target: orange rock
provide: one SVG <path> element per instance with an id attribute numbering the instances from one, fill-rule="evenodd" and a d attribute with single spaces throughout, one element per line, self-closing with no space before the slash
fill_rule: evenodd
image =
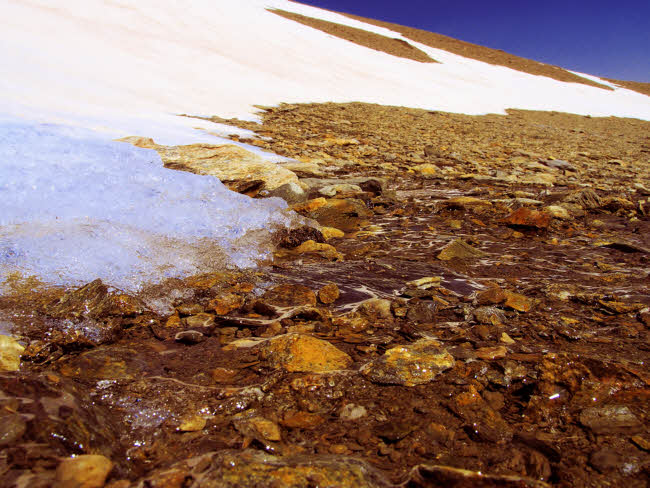
<path id="1" fill-rule="evenodd" d="M 351 357 L 326 341 L 302 334 L 285 334 L 271 339 L 262 345 L 260 349 L 262 359 L 268 360 L 272 367 L 281 368 L 290 372 L 323 372 L 344 369 L 352 363 Z"/>
<path id="2" fill-rule="evenodd" d="M 209 308 L 214 310 L 217 315 L 226 315 L 232 311 L 237 309 L 243 305 L 244 301 L 243 297 L 240 295 L 232 293 L 227 293 L 213 299 L 209 304 Z"/>
<path id="3" fill-rule="evenodd" d="M 505 292 L 506 298 L 505 302 L 505 306 L 521 312 L 527 312 L 531 310 L 534 304 L 532 300 L 528 298 L 523 295 L 511 292 Z"/>
<path id="4" fill-rule="evenodd" d="M 326 420 L 318 414 L 302 411 L 289 411 L 285 413 L 281 424 L 291 428 L 312 429 L 322 424 Z"/>
<path id="5" fill-rule="evenodd" d="M 547 212 L 530 209 L 525 207 L 521 207 L 508 216 L 504 221 L 510 225 L 543 229 L 548 228 L 551 221 L 551 215 Z"/>
<path id="6" fill-rule="evenodd" d="M 322 197 L 318 197 L 320 198 L 313 199 L 306 202 L 296 204 L 292 206 L 292 209 L 298 213 L 309 213 L 314 211 L 326 205 L 328 201 Z"/>
<path id="7" fill-rule="evenodd" d="M 318 295 L 319 300 L 324 304 L 330 304 L 335 302 L 339 298 L 340 294 L 339 289 L 337 285 L 333 283 L 328 283 L 330 284 L 325 285 L 319 290 Z"/>
<path id="8" fill-rule="evenodd" d="M 294 284 L 286 283 L 275 286 L 266 292 L 261 298 L 263 302 L 273 305 L 283 307 L 300 306 L 307 305 L 316 306 L 317 300 L 315 293 L 306 286 Z"/>

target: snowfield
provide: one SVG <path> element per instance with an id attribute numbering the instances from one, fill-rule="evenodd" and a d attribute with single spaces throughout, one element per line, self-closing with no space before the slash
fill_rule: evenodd
<path id="1" fill-rule="evenodd" d="M 621 88 L 610 91 L 579 84 L 564 83 L 469 59 L 408 40 L 441 63 L 422 64 L 365 48 L 267 12 L 267 8 L 277 8 L 344 24 L 400 39 L 400 34 L 329 12 L 283 0 L 194 0 L 186 3 L 167 0 L 3 0 L 0 21 L 0 132 L 0 201 L 0 277 L 15 270 L 57 283 L 78 283 L 100 277 L 127 288 L 149 280 L 186 274 L 220 264 L 251 265 L 267 249 L 268 228 L 288 222 L 278 201 L 254 201 L 226 190 L 215 178 L 165 170 L 156 153 L 111 141 L 129 135 L 152 137 L 158 144 L 220 143 L 237 129 L 177 115 L 188 114 L 256 119 L 253 104 L 274 105 L 283 102 L 359 101 L 473 114 L 502 113 L 508 108 L 562 111 L 595 116 L 633 117 L 650 120 L 650 97 Z M 205 246 L 219 248 L 209 259 Z"/>

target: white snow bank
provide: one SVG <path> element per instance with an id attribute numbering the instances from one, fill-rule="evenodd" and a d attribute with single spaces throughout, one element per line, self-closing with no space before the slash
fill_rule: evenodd
<path id="1" fill-rule="evenodd" d="M 270 251 L 270 231 L 289 222 L 285 202 L 279 199 L 256 200 L 227 190 L 216 178 L 165 169 L 156 152 L 113 141 L 87 130 L 54 125 L 39 125 L 0 118 L 0 199 L 3 208 L 0 214 L 0 279 L 15 270 L 26 276 L 34 274 L 50 283 L 80 284 L 100 277 L 111 284 L 127 290 L 136 290 L 143 282 L 157 282 L 163 278 L 221 269 L 228 264 L 241 267 L 254 265 Z"/>

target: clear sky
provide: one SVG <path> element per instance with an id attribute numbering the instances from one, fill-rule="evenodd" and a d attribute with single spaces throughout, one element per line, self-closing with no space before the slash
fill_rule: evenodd
<path id="1" fill-rule="evenodd" d="M 618 79 L 650 82 L 650 0 L 542 0 L 495 0 L 300 0 L 304 3 L 333 10 L 346 12 L 428 30 L 539 61 L 590 74 Z"/>

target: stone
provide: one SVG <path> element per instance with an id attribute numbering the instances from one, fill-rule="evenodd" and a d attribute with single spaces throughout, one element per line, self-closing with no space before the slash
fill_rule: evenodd
<path id="1" fill-rule="evenodd" d="M 218 315 L 226 315 L 235 310 L 243 306 L 244 302 L 243 296 L 235 293 L 223 293 L 209 302 L 208 309 L 213 310 Z"/>
<path id="2" fill-rule="evenodd" d="M 185 322 L 188 327 L 195 328 L 209 328 L 215 326 L 215 316 L 211 314 L 205 313 L 200 313 L 200 314 L 189 316 L 185 318 Z"/>
<path id="3" fill-rule="evenodd" d="M 5 372 L 18 371 L 20 368 L 21 355 L 26 349 L 12 337 L 4 335 L 0 335 L 0 372 Z"/>
<path id="4" fill-rule="evenodd" d="M 248 412 L 244 412 L 235 416 L 233 422 L 235 426 L 243 435 L 272 442 L 278 442 L 282 439 L 280 427 L 275 422 Z"/>
<path id="5" fill-rule="evenodd" d="M 459 238 L 444 246 L 437 256 L 438 259 L 445 261 L 454 259 L 465 260 L 475 259 L 487 256 L 485 252 L 475 248 Z"/>
<path id="6" fill-rule="evenodd" d="M 293 333 L 277 336 L 270 339 L 259 347 L 262 359 L 267 360 L 272 368 L 279 368 L 289 372 L 322 372 L 338 370 L 347 368 L 352 362 L 350 356 L 326 341 L 311 336 Z"/>
<path id="7" fill-rule="evenodd" d="M 265 190 L 273 190 L 285 184 L 292 183 L 298 184 L 298 178 L 295 173 L 273 162 L 266 161 L 260 156 L 239 146 L 230 144 L 214 145 L 198 143 L 189 145 L 171 146 L 156 145 L 151 148 L 157 151 L 166 167 L 173 169 L 188 171 L 199 174 L 215 176 L 224 182 L 261 180 Z M 137 146 L 140 141 L 126 140 Z"/>
<path id="8" fill-rule="evenodd" d="M 201 416 L 196 415 L 192 415 L 183 419 L 181 423 L 178 428 L 179 431 L 184 432 L 195 432 L 203 430 L 205 427 L 207 422 L 205 418 Z"/>
<path id="9" fill-rule="evenodd" d="M 179 332 L 175 336 L 175 341 L 190 345 L 197 344 L 206 340 L 206 338 L 204 334 L 198 331 L 194 330 L 188 330 Z"/>
<path id="10" fill-rule="evenodd" d="M 625 432 L 633 432 L 642 427 L 642 423 L 632 412 L 627 406 L 614 404 L 594 407 L 589 407 L 581 411 L 579 418 L 581 424 L 598 434 L 609 434 Z"/>
<path id="11" fill-rule="evenodd" d="M 566 161 L 557 159 L 551 160 L 540 160 L 540 163 L 550 168 L 574 172 L 578 170 L 570 163 Z"/>
<path id="12" fill-rule="evenodd" d="M 316 294 L 306 286 L 296 284 L 286 283 L 275 286 L 263 294 L 261 298 L 262 301 L 271 305 L 282 307 L 291 307 L 308 305 L 315 306 L 317 302 Z"/>
<path id="13" fill-rule="evenodd" d="M 496 326 L 504 323 L 506 319 L 505 315 L 502 311 L 497 308 L 493 306 L 484 306 L 476 308 L 473 312 L 474 318 L 478 323 L 492 325 Z"/>
<path id="14" fill-rule="evenodd" d="M 59 464 L 56 470 L 56 482 L 55 486 L 58 488 L 100 488 L 104 486 L 107 477 L 113 467 L 113 463 L 109 459 L 104 456 L 98 455 L 78 455 L 76 457 L 65 459 Z"/>
<path id="15" fill-rule="evenodd" d="M 293 206 L 294 210 L 304 216 L 315 220 L 320 224 L 324 226 L 333 227 L 343 230 L 357 230 L 365 219 L 373 215 L 362 200 L 350 198 L 346 199 L 336 198 L 326 200 L 322 199 L 312 200 L 301 206 Z"/>
<path id="16" fill-rule="evenodd" d="M 23 436 L 27 427 L 25 420 L 18 414 L 12 414 L 6 415 L 0 415 L 0 447 L 5 447 L 15 445 Z"/>
<path id="17" fill-rule="evenodd" d="M 505 294 L 505 300 L 504 305 L 509 308 L 516 310 L 520 312 L 529 312 L 533 308 L 534 304 L 533 300 L 528 298 L 523 295 L 517 293 L 506 291 Z"/>
<path id="18" fill-rule="evenodd" d="M 338 194 L 346 194 L 363 193 L 363 190 L 358 185 L 348 184 L 342 184 L 328 185 L 319 189 L 318 192 L 320 194 L 327 197 L 334 197 Z"/>
<path id="19" fill-rule="evenodd" d="M 280 239 L 279 246 L 285 248 L 292 249 L 297 247 L 309 240 L 321 243 L 325 242 L 325 239 L 321 231 L 313 227 L 305 226 L 301 227 L 280 231 L 279 235 Z"/>
<path id="20" fill-rule="evenodd" d="M 367 416 L 367 411 L 365 407 L 360 405 L 349 403 L 342 408 L 339 413 L 339 419 L 346 421 L 354 421 L 363 418 Z"/>
<path id="21" fill-rule="evenodd" d="M 586 210 L 593 210 L 599 208 L 602 204 L 601 199 L 595 191 L 591 189 L 585 189 L 577 192 L 572 193 L 563 199 L 564 202 L 577 204 L 577 205 Z"/>
<path id="22" fill-rule="evenodd" d="M 472 471 L 449 466 L 444 466 L 428 464 L 423 464 L 415 467 L 411 474 L 411 480 L 408 486 L 419 487 L 453 487 L 492 488 L 550 488 L 549 484 L 532 478 L 514 475 L 495 475 L 479 471 Z"/>
<path id="23" fill-rule="evenodd" d="M 503 346 L 497 346 L 493 347 L 486 347 L 480 348 L 475 351 L 476 356 L 481 359 L 486 360 L 493 360 L 502 359 L 506 357 L 508 350 Z"/>
<path id="24" fill-rule="evenodd" d="M 299 254 L 314 254 L 322 257 L 330 261 L 343 261 L 344 258 L 342 254 L 338 252 L 334 246 L 326 243 L 319 243 L 312 240 L 308 240 L 293 250 Z"/>
<path id="25" fill-rule="evenodd" d="M 322 227 L 321 232 L 325 240 L 328 241 L 331 239 L 336 238 L 342 238 L 346 235 L 345 234 L 344 232 L 338 229 L 331 227 Z"/>
<path id="26" fill-rule="evenodd" d="M 478 437 L 485 441 L 505 444 L 511 441 L 513 437 L 513 431 L 497 411 L 490 407 L 473 385 L 469 386 L 468 390 L 458 395 L 452 400 L 451 405 L 452 410 L 463 419 L 466 423 Z"/>
<path id="27" fill-rule="evenodd" d="M 524 207 L 520 207 L 508 216 L 504 221 L 509 225 L 519 227 L 524 227 L 540 229 L 545 229 L 549 227 L 551 220 L 551 215 L 544 211 L 540 211 Z"/>
<path id="28" fill-rule="evenodd" d="M 321 415 L 314 413 L 303 411 L 286 411 L 280 424 L 286 427 L 293 428 L 308 429 L 306 430 L 313 429 L 324 423 L 325 419 Z"/>
<path id="29" fill-rule="evenodd" d="M 266 197 L 276 197 L 281 198 L 286 201 L 288 205 L 293 205 L 297 203 L 304 202 L 307 198 L 307 194 L 299 184 L 293 181 L 281 185 L 271 190 L 262 190 L 259 194 L 259 196 Z M 291 172 L 291 168 L 288 168 Z"/>
<path id="30" fill-rule="evenodd" d="M 562 220 L 570 220 L 571 216 L 568 210 L 562 206 L 556 205 L 552 205 L 544 208 L 543 210 L 553 217 Z"/>
<path id="31" fill-rule="evenodd" d="M 431 339 L 422 339 L 412 344 L 394 347 L 386 351 L 384 355 L 366 364 L 361 368 L 360 372 L 372 381 L 381 384 L 392 384 L 410 386 L 428 383 L 432 381 L 443 372 L 454 367 L 455 363 L 454 359 L 442 346 L 438 341 Z"/>
<path id="32" fill-rule="evenodd" d="M 369 320 L 374 321 L 380 320 L 389 321 L 393 321 L 393 315 L 391 309 L 392 302 L 390 300 L 378 298 L 373 298 L 364 301 L 359 304 L 356 309 L 356 312 L 363 317 Z"/>
<path id="33" fill-rule="evenodd" d="M 419 173 L 424 176 L 429 176 L 434 175 L 438 172 L 438 168 L 435 164 L 425 163 L 417 165 L 412 168 L 414 171 Z"/>
<path id="34" fill-rule="evenodd" d="M 474 302 L 478 305 L 495 305 L 503 303 L 507 297 L 506 292 L 497 286 L 492 286 L 478 293 Z"/>
<path id="35" fill-rule="evenodd" d="M 321 288 L 318 292 L 318 297 L 321 303 L 326 304 L 331 304 L 335 302 L 340 296 L 340 292 L 338 286 L 333 283 L 328 283 Z"/>

